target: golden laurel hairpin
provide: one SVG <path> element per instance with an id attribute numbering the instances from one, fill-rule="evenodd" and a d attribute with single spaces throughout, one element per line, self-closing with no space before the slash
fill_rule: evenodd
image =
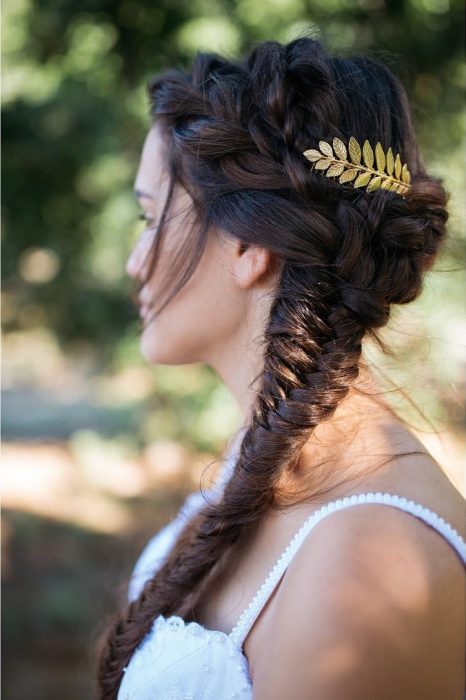
<path id="1" fill-rule="evenodd" d="M 321 170 L 328 177 L 338 177 L 341 184 L 351 183 L 355 188 L 366 186 L 366 192 L 371 192 L 380 188 L 397 192 L 403 196 L 411 187 L 411 176 L 406 163 L 402 165 L 399 152 L 394 158 L 391 146 L 385 153 L 379 141 L 375 147 L 375 154 L 367 138 L 362 148 L 352 135 L 348 141 L 349 160 L 346 145 L 337 137 L 333 137 L 333 149 L 331 144 L 323 140 L 319 141 L 319 150 L 309 149 L 303 152 L 304 156 L 314 164 L 316 170 Z M 377 168 L 373 168 L 375 159 Z"/>

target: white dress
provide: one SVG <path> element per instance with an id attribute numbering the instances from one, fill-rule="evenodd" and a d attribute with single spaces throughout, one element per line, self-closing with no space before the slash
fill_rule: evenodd
<path id="1" fill-rule="evenodd" d="M 176 614 L 166 617 L 160 614 L 154 620 L 151 628 L 134 652 L 125 668 L 117 700 L 226 700 L 231 699 L 252 700 L 253 694 L 247 659 L 243 651 L 243 642 L 263 607 L 285 572 L 287 567 L 307 535 L 318 522 L 336 510 L 365 503 L 379 503 L 399 508 L 419 518 L 436 530 L 449 542 L 466 566 L 466 543 L 454 528 L 434 512 L 413 501 L 393 494 L 367 492 L 329 502 L 310 516 L 294 536 L 247 607 L 242 613 L 230 633 L 209 629 L 196 622 L 186 622 Z M 145 582 L 159 567 L 186 521 L 207 502 L 199 490 L 189 495 L 175 518 L 149 540 L 139 557 L 133 570 L 128 591 L 129 601 L 137 597 Z M 236 453 L 243 428 L 235 436 L 227 460 L 215 486 L 208 493 L 210 498 L 218 493 L 228 478 L 235 461 Z"/>

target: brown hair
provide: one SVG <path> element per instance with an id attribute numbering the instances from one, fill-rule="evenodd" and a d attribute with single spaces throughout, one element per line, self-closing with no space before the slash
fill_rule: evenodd
<path id="1" fill-rule="evenodd" d="M 427 175 L 416 144 L 406 92 L 399 79 L 377 59 L 362 55 L 347 57 L 330 56 L 319 41 L 305 36 L 283 45 L 275 41 L 258 42 L 242 60 L 231 60 L 212 53 L 198 52 L 189 72 L 174 67 L 152 78 L 148 85 L 152 119 L 164 130 L 170 187 L 153 246 L 148 276 L 155 272 L 174 184 L 180 181 L 193 197 L 196 223 L 188 232 L 169 275 L 177 278 L 159 313 L 193 274 L 211 231 L 267 248 L 282 265 L 263 341 L 264 363 L 251 418 L 243 437 L 234 468 L 220 500 L 208 504 L 188 522 L 161 568 L 146 583 L 138 598 L 113 615 L 96 648 L 99 697 L 103 700 L 116 699 L 123 668 L 159 613 L 194 619 L 194 607 L 225 562 L 268 509 L 279 505 L 279 479 L 296 468 L 302 447 L 316 426 L 330 418 L 360 372 L 363 339 L 370 336 L 386 353 L 391 353 L 376 332 L 387 323 L 392 305 L 409 303 L 421 293 L 425 271 L 432 266 L 446 233 L 448 196 L 439 179 Z M 313 171 L 302 152 L 336 136 L 346 142 L 352 134 L 359 143 L 380 141 L 385 151 L 391 146 L 410 170 L 412 187 L 405 197 L 382 188 L 370 194 Z M 316 478 L 307 491 L 308 500 L 325 492 Z"/>

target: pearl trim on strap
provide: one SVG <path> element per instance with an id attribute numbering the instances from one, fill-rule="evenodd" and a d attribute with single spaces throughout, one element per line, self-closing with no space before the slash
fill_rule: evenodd
<path id="1" fill-rule="evenodd" d="M 443 535 L 455 549 L 466 566 L 466 543 L 458 532 L 448 523 L 434 512 L 420 504 L 394 494 L 378 492 L 369 492 L 354 495 L 330 502 L 315 512 L 307 519 L 293 538 L 272 569 L 248 606 L 243 612 L 229 635 L 232 640 L 241 648 L 248 633 L 257 617 L 307 535 L 314 525 L 332 512 L 351 506 L 366 503 L 377 503 L 395 506 L 420 518 Z"/>

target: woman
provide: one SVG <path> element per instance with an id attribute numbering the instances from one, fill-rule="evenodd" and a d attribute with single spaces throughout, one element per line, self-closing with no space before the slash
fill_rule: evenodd
<path id="1" fill-rule="evenodd" d="M 385 400 L 362 350 L 371 339 L 390 352 L 376 332 L 388 322 L 393 306 L 415 300 L 446 236 L 447 195 L 439 180 L 426 174 L 416 143 L 406 95 L 397 77 L 371 57 L 332 58 L 318 41 L 302 37 L 283 46 L 272 40 L 256 45 L 242 61 L 199 52 L 189 73 L 173 68 L 154 78 L 148 86 L 153 122 L 145 140 L 135 188 L 148 225 L 128 260 L 128 272 L 136 281 L 143 322 L 141 349 L 148 362 L 158 364 L 208 363 L 235 396 L 244 419 L 216 488 L 191 495 L 175 520 L 150 541 L 135 567 L 126 604 L 110 623 L 97 652 L 99 697 L 107 700 L 252 698 L 256 700 L 459 699 L 464 687 L 464 512 L 464 500 L 432 457 Z"/>

